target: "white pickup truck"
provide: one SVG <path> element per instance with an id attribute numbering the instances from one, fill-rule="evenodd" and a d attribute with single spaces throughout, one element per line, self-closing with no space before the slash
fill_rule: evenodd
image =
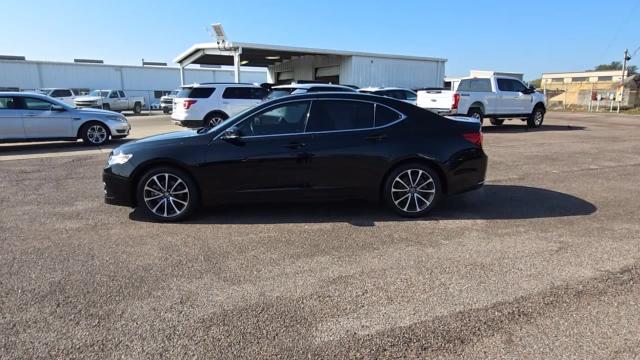
<path id="1" fill-rule="evenodd" d="M 546 102 L 543 94 L 536 92 L 533 87 L 527 87 L 520 79 L 503 76 L 492 76 L 484 78 L 478 77 L 463 78 L 455 91 L 447 90 L 424 90 L 418 91 L 417 105 L 441 114 L 449 115 L 454 114 L 471 116 L 481 121 L 485 117 L 490 118 L 492 125 L 502 125 L 505 119 L 520 119 L 527 122 L 528 127 L 538 127 L 542 125 L 546 109 Z"/>
<path id="2" fill-rule="evenodd" d="M 81 108 L 99 108 L 119 112 L 132 110 L 134 113 L 139 114 L 145 104 L 144 97 L 128 97 L 123 90 L 94 90 L 88 95 L 75 98 L 74 102 L 76 107 Z"/>

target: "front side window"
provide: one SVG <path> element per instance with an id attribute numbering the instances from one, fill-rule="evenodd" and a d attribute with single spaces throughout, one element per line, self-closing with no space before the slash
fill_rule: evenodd
<path id="1" fill-rule="evenodd" d="M 24 97 L 25 108 L 29 110 L 50 111 L 53 104 L 50 102 L 41 99 L 26 97 L 25 99 Z"/>
<path id="2" fill-rule="evenodd" d="M 222 97 L 226 99 L 243 99 L 260 100 L 264 98 L 267 94 L 266 90 L 262 88 L 246 87 L 228 87 L 223 93 Z"/>
<path id="3" fill-rule="evenodd" d="M 374 104 L 372 103 L 357 101 L 333 100 L 318 100 L 313 102 L 307 127 L 307 132 L 316 132 L 331 131 L 348 130 L 372 128 L 374 125 Z"/>
<path id="4" fill-rule="evenodd" d="M 518 92 L 522 92 L 528 89 L 527 88 L 522 82 L 521 82 L 517 80 L 510 80 L 512 83 L 512 91 Z"/>
<path id="5" fill-rule="evenodd" d="M 117 91 L 112 91 L 109 96 L 109 98 L 118 98 L 118 94 Z"/>
<path id="6" fill-rule="evenodd" d="M 501 91 L 514 91 L 512 81 L 508 79 L 500 79 L 500 77 L 497 81 L 498 89 Z"/>
<path id="7" fill-rule="evenodd" d="M 237 127 L 242 137 L 251 136 L 278 135 L 301 133 L 304 131 L 309 105 L 309 101 L 296 102 L 284 104 L 261 113 L 244 120 Z"/>

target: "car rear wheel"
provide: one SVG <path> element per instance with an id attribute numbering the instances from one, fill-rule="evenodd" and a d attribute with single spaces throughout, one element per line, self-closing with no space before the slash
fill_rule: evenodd
<path id="1" fill-rule="evenodd" d="M 541 126 L 544 120 L 544 117 L 545 113 L 543 108 L 541 107 L 536 107 L 533 111 L 527 122 L 528 127 L 532 128 L 536 128 Z"/>
<path id="2" fill-rule="evenodd" d="M 419 217 L 425 215 L 435 207 L 442 195 L 442 189 L 439 176 L 433 169 L 427 166 L 415 163 L 402 166 L 391 172 L 386 181 L 385 188 L 385 200 L 388 206 L 395 212 L 404 217 Z"/>
<path id="3" fill-rule="evenodd" d="M 110 134 L 108 128 L 104 124 L 97 122 L 86 123 L 82 128 L 81 135 L 84 143 L 87 144 L 97 146 L 102 145 L 108 141 Z"/>
<path id="4" fill-rule="evenodd" d="M 203 126 L 206 127 L 210 128 L 216 126 L 224 121 L 228 118 L 224 113 L 211 113 L 213 114 L 209 114 L 204 118 L 203 122 Z"/>
<path id="5" fill-rule="evenodd" d="M 137 102 L 137 103 L 134 104 L 133 112 L 136 114 L 140 114 L 142 109 L 142 108 L 141 104 Z"/>
<path id="6" fill-rule="evenodd" d="M 165 222 L 178 221 L 188 217 L 193 210 L 197 207 L 198 197 L 197 187 L 189 175 L 178 169 L 167 167 L 159 167 L 148 172 L 142 177 L 137 186 L 137 194 L 138 206 L 149 216 L 156 220 Z"/>

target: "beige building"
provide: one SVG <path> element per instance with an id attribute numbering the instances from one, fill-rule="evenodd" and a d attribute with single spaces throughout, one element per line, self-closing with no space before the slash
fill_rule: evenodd
<path id="1" fill-rule="evenodd" d="M 609 109 L 613 106 L 617 107 L 628 108 L 640 106 L 640 101 L 638 89 L 640 81 L 637 75 L 629 77 L 628 72 L 625 76 L 624 96 L 621 96 L 621 90 L 622 70 L 608 70 L 606 71 L 564 72 L 558 73 L 543 73 L 541 85 L 547 98 L 548 107 L 552 109 L 583 108 L 592 110 L 596 109 L 600 110 Z"/>

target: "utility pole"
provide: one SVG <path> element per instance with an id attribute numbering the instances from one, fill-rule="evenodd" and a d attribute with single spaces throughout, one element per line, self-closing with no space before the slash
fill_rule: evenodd
<path id="1" fill-rule="evenodd" d="M 623 100 L 624 96 L 624 85 L 626 70 L 627 61 L 631 59 L 629 55 L 628 49 L 625 49 L 624 56 L 622 71 L 620 93 L 620 97 L 618 100 L 618 106 L 617 111 L 619 114 L 620 108 L 620 104 Z"/>

